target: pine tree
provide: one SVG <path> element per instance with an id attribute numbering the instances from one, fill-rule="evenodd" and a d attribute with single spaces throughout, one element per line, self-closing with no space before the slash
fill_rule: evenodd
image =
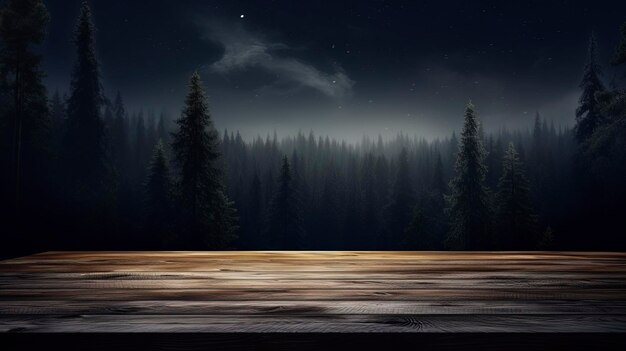
<path id="1" fill-rule="evenodd" d="M 12 196 L 17 219 L 22 204 L 23 186 L 36 187 L 41 174 L 33 174 L 37 170 L 41 171 L 42 155 L 46 145 L 41 142 L 43 133 L 47 132 L 48 122 L 48 104 L 45 87 L 42 82 L 41 57 L 35 51 L 33 46 L 42 43 L 50 17 L 42 0 L 10 0 L 3 3 L 0 13 L 0 75 L 1 87 L 5 92 L 6 106 L 1 106 L 6 117 L 7 131 L 12 129 L 12 135 L 0 135 L 1 140 L 12 140 L 13 146 L 3 145 L 1 153 L 12 149 L 12 157 L 7 155 L 1 158 L 12 159 L 11 176 L 2 174 L 9 180 L 1 185 L 11 184 Z M 26 192 L 36 193 L 40 190 L 27 188 Z"/>
<path id="2" fill-rule="evenodd" d="M 153 247 L 166 247 L 171 244 L 174 240 L 172 236 L 173 231 L 172 204 L 172 186 L 167 162 L 164 151 L 163 143 L 159 142 L 155 147 L 154 153 L 148 171 L 147 180 L 145 184 L 145 229 L 149 245 Z"/>
<path id="3" fill-rule="evenodd" d="M 500 244 L 502 248 L 518 250 L 530 250 L 535 248 L 537 242 L 536 233 L 536 218 L 533 211 L 530 191 L 528 181 L 525 174 L 524 166 L 519 157 L 513 143 L 510 143 L 503 160 L 503 174 L 498 185 L 497 202 L 497 230 L 499 237 L 497 240 Z"/>
<path id="4" fill-rule="evenodd" d="M 199 74 L 197 72 L 192 75 L 189 86 L 189 90 L 181 116 L 177 121 L 178 130 L 173 136 L 172 148 L 179 173 L 178 192 L 183 213 L 181 224 L 186 235 L 186 243 L 188 247 L 195 248 L 223 249 L 228 247 L 231 242 L 236 238 L 237 222 L 236 214 L 231 202 L 226 195 L 224 186 L 222 182 L 222 171 L 219 167 L 220 150 L 219 138 L 211 120 L 206 97 Z"/>
<path id="5" fill-rule="evenodd" d="M 475 250 L 488 248 L 490 241 L 490 207 L 487 189 L 484 184 L 486 172 L 486 167 L 484 163 L 485 153 L 478 131 L 478 119 L 473 106 L 470 102 L 466 108 L 464 126 L 461 135 L 461 142 L 455 167 L 456 175 L 450 182 L 451 193 L 448 198 L 450 219 L 450 230 L 447 241 L 448 246 L 454 249 L 464 249 Z"/>
<path id="6" fill-rule="evenodd" d="M 597 105 L 596 111 L 601 117 L 601 123 L 586 140 L 579 141 L 576 152 L 574 173 L 577 187 L 575 192 L 571 192 L 577 197 L 573 199 L 577 206 L 577 213 L 571 215 L 573 231 L 583 234 L 576 237 L 568 233 L 567 239 L 568 243 L 577 240 L 579 245 L 589 247 L 590 243 L 587 233 L 591 232 L 595 233 L 593 242 L 600 246 L 605 246 L 616 250 L 616 244 L 620 243 L 624 245 L 622 230 L 623 224 L 622 214 L 626 204 L 626 188 L 624 181 L 626 177 L 626 128 L 626 93 L 621 90 L 600 92 L 595 94 Z M 558 232 L 567 232 L 560 228 L 556 228 Z M 618 53 L 622 48 L 618 47 Z"/>
<path id="7" fill-rule="evenodd" d="M 582 90 L 582 94 L 579 100 L 579 106 L 576 111 L 576 137 L 579 142 L 585 141 L 601 123 L 601 115 L 598 107 L 597 94 L 606 91 L 601 79 L 601 70 L 600 66 L 597 62 L 597 56 L 596 39 L 592 32 L 589 44 L 588 53 L 588 60 L 585 66 L 582 80 L 579 86 Z"/>
<path id="8" fill-rule="evenodd" d="M 302 217 L 295 190 L 293 189 L 291 168 L 286 155 L 283 160 L 278 180 L 278 185 L 271 202 L 268 214 L 267 226 L 264 237 L 267 241 L 267 247 L 276 250 L 296 250 L 302 248 L 305 233 L 302 224 Z"/>
<path id="9" fill-rule="evenodd" d="M 415 205 L 415 199 L 411 182 L 409 169 L 407 149 L 403 148 L 399 154 L 397 167 L 396 176 L 391 195 L 391 201 L 387 206 L 385 210 L 386 214 L 386 223 L 385 230 L 387 230 L 385 247 L 391 249 L 398 249 L 402 247 L 403 241 L 403 235 L 411 220 L 412 211 Z"/>
<path id="10" fill-rule="evenodd" d="M 71 92 L 67 105 L 67 116 L 63 146 L 64 169 L 66 174 L 65 178 L 70 190 L 70 202 L 89 203 L 88 207 L 92 207 L 102 201 L 102 195 L 108 192 L 107 183 L 110 170 L 107 158 L 107 148 L 103 121 L 101 115 L 103 100 L 102 90 L 99 73 L 99 65 L 96 58 L 94 37 L 95 31 L 91 18 L 91 11 L 87 3 L 83 2 L 75 34 L 75 41 L 77 52 L 77 59 L 72 76 L 71 85 Z"/>

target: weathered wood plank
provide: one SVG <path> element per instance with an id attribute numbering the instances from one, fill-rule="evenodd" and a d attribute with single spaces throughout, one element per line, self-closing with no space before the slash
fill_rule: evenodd
<path id="1" fill-rule="evenodd" d="M 204 253 L 168 252 L 163 253 L 145 252 L 120 253 L 116 252 L 57 252 L 42 254 L 0 262 L 0 272 L 86 272 L 153 271 L 157 270 L 176 272 L 184 271 L 197 272 L 262 272 L 270 270 L 276 272 L 339 272 L 399 274 L 422 273 L 440 273 L 452 271 L 499 272 L 507 271 L 540 272 L 605 272 L 626 273 L 626 255 L 615 253 L 592 253 L 585 255 L 578 253 L 429 253 L 403 252 L 338 252 L 334 253 L 322 252 L 217 252 Z"/>
<path id="2" fill-rule="evenodd" d="M 514 331 L 623 332 L 626 325 L 626 253 L 524 252 L 316 252 L 51 252 L 0 262 L 0 331 L 86 332 L 127 331 L 254 332 L 433 332 Z"/>
<path id="3" fill-rule="evenodd" d="M 569 332 L 626 332 L 626 316 L 586 315 L 546 315 L 528 316 L 502 315 L 347 315 L 339 316 L 267 316 L 263 315 L 247 316 L 236 315 L 224 316 L 118 315 L 79 315 L 75 316 L 51 316 L 33 318 L 29 316 L 4 316 L 0 321 L 0 331 L 39 332 L 99 332 L 166 332 L 235 333 L 267 333 L 272 332 L 295 333 L 311 332 L 322 333 L 370 332 L 383 333 L 394 332 L 465 333 L 470 332 L 557 332 L 565 330 Z"/>
<path id="4" fill-rule="evenodd" d="M 561 280 L 576 281 L 581 280 L 614 279 L 626 281 L 626 274 L 602 272 L 525 272 L 521 271 L 511 272 L 439 272 L 435 274 L 431 273 L 374 273 L 368 272 L 367 274 L 350 272 L 318 272 L 296 273 L 269 271 L 235 273 L 226 271 L 214 272 L 170 272 L 148 271 L 130 272 L 126 271 L 114 272 L 9 272 L 0 272 L 0 279 L 6 279 L 11 281 L 22 280 L 72 280 L 76 279 L 95 280 L 167 280 L 204 279 L 227 280 L 291 280 L 295 279 L 318 280 L 384 280 L 388 281 L 403 280 L 437 279 L 441 280 L 454 279 L 465 280 L 486 279 L 511 281 L 516 279 L 537 280 Z"/>
<path id="5" fill-rule="evenodd" d="M 17 272 L 117 272 L 143 272 L 150 271 L 177 272 L 181 271 L 194 272 L 230 272 L 234 274 L 272 271 L 282 273 L 319 273 L 336 272 L 360 274 L 378 273 L 383 274 L 414 274 L 425 273 L 438 274 L 451 271 L 464 272 L 479 272 L 483 273 L 496 272 L 513 272 L 517 271 L 532 272 L 581 272 L 626 273 L 626 266 L 622 264 L 611 264 L 591 266 L 583 264 L 571 265 L 513 265 L 501 264 L 491 267 L 487 264 L 465 265 L 409 265 L 405 266 L 391 265 L 366 266 L 361 264 L 347 265 L 332 264 L 316 266 L 309 265 L 306 261 L 298 264 L 288 265 L 238 265 L 229 267 L 225 264 L 221 265 L 212 265 L 187 263 L 151 264 L 122 264 L 82 265 L 78 263 L 74 264 L 69 263 L 56 265 L 50 264 L 5 264 L 2 271 Z"/>
<path id="6" fill-rule="evenodd" d="M 560 279 L 417 279 L 396 279 L 392 280 L 370 279 L 364 277 L 360 279 L 346 279 L 338 280 L 328 279 L 321 281 L 302 279 L 267 279 L 251 281 L 250 279 L 167 279 L 155 280 L 139 279 L 48 279 L 26 280 L 0 279 L 0 288 L 25 289 L 209 289 L 213 288 L 230 289 L 252 288 L 291 289 L 339 289 L 343 290 L 362 289 L 384 289 L 388 290 L 425 288 L 432 289 L 480 289 L 488 286 L 495 289 L 504 288 L 509 289 L 540 288 L 569 289 L 573 288 L 584 289 L 626 289 L 626 282 L 622 279 L 588 279 L 582 280 Z"/>
<path id="7" fill-rule="evenodd" d="M 513 314 L 518 315 L 585 314 L 626 315 L 626 301 L 587 300 L 583 301 L 505 301 L 496 300 L 480 301 L 388 301 L 374 300 L 352 301 L 230 301 L 199 301 L 177 300 L 135 301 L 91 301 L 59 300 L 21 301 L 3 301 L 0 305 L 0 315 L 92 315 L 96 314 L 183 315 L 252 315 L 256 314 L 273 315 L 333 315 L 356 314 L 452 314 L 456 315 L 475 314 Z"/>
<path id="8" fill-rule="evenodd" d="M 281 289 L 241 288 L 239 289 L 95 289 L 91 290 L 79 289 L 0 289 L 0 301 L 20 299 L 27 300 L 71 299 L 84 301 L 89 300 L 160 300 L 183 299 L 196 301 L 229 300 L 239 301 L 246 300 L 258 300 L 262 301 L 281 300 L 369 300 L 373 299 L 406 301 L 435 300 L 445 301 L 462 299 L 471 301 L 482 300 L 584 300 L 589 299 L 624 300 L 624 289 L 541 289 L 537 288 L 529 289 L 497 289 L 493 288 L 473 289 L 404 289 L 400 290 L 378 289 L 357 289 L 347 290 L 325 289 Z"/>

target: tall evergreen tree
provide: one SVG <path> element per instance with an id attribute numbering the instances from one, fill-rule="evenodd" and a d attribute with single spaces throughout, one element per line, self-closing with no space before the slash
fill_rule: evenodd
<path id="1" fill-rule="evenodd" d="M 537 226 L 536 219 L 532 206 L 529 184 L 525 174 L 524 166 L 515 148 L 513 143 L 510 143 L 503 160 L 503 174 L 498 185 L 497 202 L 497 232 L 499 236 L 496 240 L 503 249 L 526 250 L 531 250 L 535 248 L 538 242 L 536 235 Z"/>
<path id="2" fill-rule="evenodd" d="M 572 227 L 571 232 L 580 234 L 576 236 L 568 234 L 568 241 L 577 241 L 577 246 L 588 248 L 593 243 L 615 249 L 617 243 L 626 244 L 623 240 L 622 217 L 623 210 L 626 206 L 626 187 L 624 181 L 626 174 L 626 154 L 624 146 L 626 142 L 626 93 L 622 90 L 614 90 L 595 94 L 597 105 L 595 111 L 599 114 L 601 122 L 588 138 L 579 142 L 575 160 L 575 173 L 577 182 L 574 203 L 578 212 L 571 216 Z M 594 240 L 590 242 L 587 233 L 595 232 Z M 567 232 L 555 226 L 555 232 Z M 615 51 L 620 52 L 622 43 Z"/>
<path id="3" fill-rule="evenodd" d="M 83 208 L 85 204 L 91 208 L 101 202 L 103 194 L 108 193 L 107 189 L 110 173 L 110 168 L 108 162 L 104 125 L 101 115 L 101 110 L 103 103 L 102 87 L 100 82 L 99 67 L 95 52 L 95 29 L 91 19 L 91 11 L 87 2 L 83 2 L 75 33 L 75 39 L 77 58 L 71 80 L 71 91 L 67 106 L 67 116 L 63 146 L 63 166 L 66 173 L 65 177 L 70 191 L 70 201 Z"/>
<path id="4" fill-rule="evenodd" d="M 271 201 L 268 214 L 267 227 L 265 231 L 264 239 L 267 240 L 268 247 L 277 250 L 294 250 L 301 249 L 305 238 L 305 233 L 302 224 L 302 217 L 298 203 L 297 194 L 293 187 L 292 181 L 293 181 L 290 165 L 286 156 L 284 156 L 278 180 L 278 186 Z"/>
<path id="5" fill-rule="evenodd" d="M 584 69 L 583 77 L 579 86 L 583 90 L 579 100 L 579 106 L 576 111 L 576 137 L 579 142 L 585 141 L 601 123 L 601 116 L 598 105 L 597 94 L 606 91 L 601 79 L 601 68 L 597 61 L 597 52 L 595 35 L 592 33 L 589 44 L 587 62 Z"/>
<path id="6" fill-rule="evenodd" d="M 0 9 L 0 85 L 5 105 L 2 112 L 5 116 L 4 121 L 0 121 L 0 125 L 4 124 L 6 132 L 0 138 L 7 141 L 12 140 L 13 146 L 3 145 L 0 154 L 12 149 L 12 157 L 5 155 L 1 158 L 7 161 L 12 158 L 12 166 L 4 169 L 12 171 L 12 175 L 2 174 L 3 185 L 12 184 L 9 188 L 13 190 L 14 207 L 18 215 L 22 204 L 22 195 L 24 183 L 30 187 L 36 186 L 42 174 L 33 174 L 37 168 L 41 172 L 42 155 L 45 145 L 41 142 L 43 133 L 47 132 L 48 104 L 45 87 L 42 83 L 41 58 L 33 46 L 42 43 L 50 17 L 42 0 L 10 0 L 5 2 Z M 36 193 L 41 189 L 26 189 Z"/>
<path id="7" fill-rule="evenodd" d="M 455 167 L 456 175 L 450 182 L 451 193 L 449 197 L 450 230 L 447 241 L 448 246 L 454 249 L 467 249 L 472 250 L 489 248 L 491 227 L 490 214 L 490 207 L 487 189 L 484 184 L 487 169 L 484 162 L 485 158 L 485 151 L 478 130 L 479 123 L 473 104 L 469 103 L 465 112 L 464 125 L 461 135 L 461 142 Z"/>
<path id="8" fill-rule="evenodd" d="M 219 167 L 220 150 L 219 143 L 219 138 L 211 120 L 206 97 L 199 74 L 197 72 L 192 75 L 189 86 L 189 90 L 181 116 L 177 121 L 178 130 L 173 136 L 172 148 L 179 171 L 179 178 L 178 189 L 182 211 L 182 222 L 183 230 L 187 236 L 185 246 L 194 248 L 225 249 L 236 238 L 237 222 L 236 214 L 231 201 L 227 198 L 222 180 L 222 171 Z"/>
<path id="9" fill-rule="evenodd" d="M 145 233 L 150 236 L 147 241 L 153 247 L 166 247 L 171 244 L 174 240 L 172 236 L 173 231 L 172 204 L 172 186 L 166 157 L 164 151 L 163 143 L 159 142 L 156 146 L 154 152 L 148 171 L 147 181 L 145 184 Z"/>

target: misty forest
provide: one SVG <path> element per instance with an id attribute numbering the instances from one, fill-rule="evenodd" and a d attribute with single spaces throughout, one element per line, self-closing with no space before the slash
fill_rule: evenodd
<path id="1" fill-rule="evenodd" d="M 620 88 L 620 78 L 608 79 L 607 70 L 620 70 L 626 63 L 626 24 L 622 29 L 610 63 L 599 59 L 596 37 L 590 32 L 584 67 L 580 67 L 579 103 L 569 125 L 561 123 L 533 106 L 528 106 L 528 129 L 486 125 L 481 122 L 481 104 L 471 101 L 472 91 L 468 91 L 457 118 L 462 128 L 443 137 L 424 138 L 400 131 L 395 137 L 368 135 L 357 141 L 331 137 L 309 129 L 290 135 L 273 132 L 246 139 L 235 129 L 226 130 L 215 122 L 204 76 L 199 72 L 188 71 L 183 108 L 175 113 L 161 113 L 159 105 L 130 110 L 125 104 L 124 90 L 104 85 L 97 38 L 107 34 L 95 28 L 99 16 L 84 2 L 74 26 L 74 63 L 67 89 L 50 91 L 44 83 L 42 46 L 51 18 L 43 0 L 6 0 L 0 11 L 0 183 L 2 256 L 55 249 L 130 250 L 508 250 L 626 249 L 623 215 L 626 210 L 626 91 Z"/>

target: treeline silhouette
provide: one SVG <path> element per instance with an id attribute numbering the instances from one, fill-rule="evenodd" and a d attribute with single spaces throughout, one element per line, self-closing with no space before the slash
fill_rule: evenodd
<path id="1" fill-rule="evenodd" d="M 500 231 L 506 230 L 508 234 L 500 236 L 495 232 L 497 223 L 480 231 L 490 236 L 480 247 L 500 248 L 535 249 L 548 227 L 556 228 L 560 223 L 559 218 L 568 214 L 570 201 L 559 196 L 567 193 L 572 173 L 570 162 L 574 144 L 571 130 L 554 126 L 537 116 L 535 130 L 522 132 L 505 130 L 479 138 L 479 129 L 464 131 L 464 136 L 429 141 L 400 134 L 395 138 L 385 141 L 380 137 L 350 144 L 325 137 L 316 137 L 313 132 L 280 139 L 276 136 L 258 137 L 247 144 L 238 133 L 224 132 L 222 139 L 227 188 L 239 211 L 241 228 L 237 246 L 241 248 L 273 248 L 280 228 L 292 227 L 290 239 L 299 242 L 294 246 L 321 249 L 419 249 L 472 248 L 469 244 L 448 242 L 450 230 L 450 214 L 446 210 L 455 199 L 449 185 L 451 179 L 459 176 L 457 170 L 474 167 L 464 164 L 472 155 L 458 159 L 460 145 L 469 144 L 471 139 L 486 146 L 479 156 L 484 175 L 476 184 L 483 184 L 486 216 L 493 220 L 502 218 Z M 526 175 L 526 164 L 547 164 L 531 168 L 539 170 Z M 465 179 L 452 181 L 452 188 L 463 188 Z M 276 218 L 293 221 L 289 225 L 275 224 Z M 519 215 L 520 225 L 505 223 L 505 219 L 516 220 Z M 512 182 L 516 188 L 515 194 L 506 193 Z M 540 193 L 531 191 L 530 181 L 535 189 L 548 189 Z M 513 206 L 509 215 L 503 204 Z M 470 121 L 478 121 L 472 111 Z M 546 248 L 557 244 L 551 239 Z M 535 203 L 543 204 L 533 209 Z"/>
<path id="2" fill-rule="evenodd" d="M 0 104 L 2 225 L 2 256 L 54 249 L 262 249 L 445 250 L 625 249 L 622 216 L 626 203 L 626 93 L 618 88 L 606 89 L 597 60 L 595 38 L 591 38 L 575 128 L 556 126 L 537 112 L 532 129 L 486 133 L 471 102 L 465 109 L 463 130 L 447 138 L 428 140 L 401 133 L 391 139 L 364 137 L 360 142 L 349 143 L 308 132 L 280 138 L 275 134 L 247 142 L 236 132 L 218 133 L 213 125 L 200 76 L 193 73 L 180 117 L 173 121 L 163 114 L 127 112 L 120 92 L 111 100 L 104 95 L 96 53 L 95 32 L 88 3 L 83 3 L 75 32 L 76 60 L 67 97 L 56 92 L 49 100 L 42 82 L 41 60 L 34 47 L 42 42 L 49 18 L 42 0 L 8 0 L 0 11 L 1 67 Z M 612 64 L 623 65 L 626 60 L 626 26 L 619 46 Z"/>

